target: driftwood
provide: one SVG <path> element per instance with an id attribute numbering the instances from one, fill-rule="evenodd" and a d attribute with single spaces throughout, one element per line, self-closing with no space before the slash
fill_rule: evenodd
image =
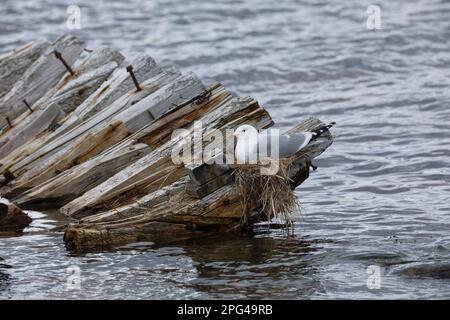
<path id="1" fill-rule="evenodd" d="M 236 98 L 219 83 L 205 87 L 193 73 L 183 75 L 177 69 L 158 66 L 149 56 L 140 55 L 130 64 L 122 64 L 124 58 L 112 49 L 101 48 L 80 59 L 84 43 L 72 36 L 66 35 L 40 51 L 38 45 L 0 56 L 0 77 L 7 72 L 17 78 L 1 87 L 0 111 L 5 112 L 12 127 L 4 127 L 0 138 L 0 192 L 24 209 L 55 208 L 79 222 L 67 227 L 64 238 L 68 247 L 76 250 L 101 249 L 128 242 L 144 240 L 157 241 L 176 241 L 212 235 L 245 227 L 251 228 L 251 223 L 264 217 L 263 207 L 252 201 L 244 203 L 235 179 L 234 166 L 228 161 L 234 150 L 234 140 L 227 137 L 221 151 L 209 146 L 243 124 L 249 124 L 259 129 L 269 128 L 273 122 L 267 111 L 251 98 Z M 287 174 L 291 182 L 285 187 L 294 189 L 308 178 L 312 159 L 321 154 L 332 142 L 331 134 L 327 132 L 298 153 Z M 16 206 L 8 202 L 0 202 L 0 227 L 6 220 L 11 227 L 11 217 L 22 217 L 22 227 L 29 223 L 29 218 Z M 324 124 L 311 117 L 292 129 L 297 132 L 313 130 Z M 180 162 L 173 161 L 173 153 L 195 151 L 193 159 L 185 158 Z M 184 128 L 187 136 L 173 136 L 174 130 Z M 61 62 L 54 50 L 61 51 L 66 63 Z M 17 69 L 11 68 L 11 58 L 19 61 Z M 200 160 L 195 156 L 201 147 Z M 27 95 L 27 105 L 21 101 Z M 25 70 L 26 61 L 32 65 Z M 212 163 L 223 159 L 225 163 Z"/>
<path id="2" fill-rule="evenodd" d="M 0 232 L 20 232 L 31 223 L 31 218 L 18 207 L 10 202 L 6 199 L 0 197 Z"/>

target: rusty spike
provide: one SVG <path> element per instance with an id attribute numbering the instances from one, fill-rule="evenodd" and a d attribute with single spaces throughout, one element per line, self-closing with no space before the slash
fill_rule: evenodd
<path id="1" fill-rule="evenodd" d="M 137 91 L 141 91 L 142 89 L 139 84 L 134 74 L 133 70 L 133 66 L 131 65 L 130 65 L 126 67 L 127 72 L 129 72 L 132 79 L 136 87 Z"/>
<path id="2" fill-rule="evenodd" d="M 59 59 L 70 73 L 72 75 L 74 75 L 74 73 L 70 66 L 67 63 L 62 56 L 62 55 L 59 51 L 55 50 L 54 53 L 56 58 Z"/>
<path id="3" fill-rule="evenodd" d="M 7 122 L 10 128 L 14 127 L 13 126 L 10 119 L 8 118 L 10 117 L 5 117 L 5 119 Z"/>
<path id="4" fill-rule="evenodd" d="M 33 110 L 26 100 L 27 99 L 23 99 L 23 101 L 26 106 L 30 112 L 31 114 L 33 111 Z"/>

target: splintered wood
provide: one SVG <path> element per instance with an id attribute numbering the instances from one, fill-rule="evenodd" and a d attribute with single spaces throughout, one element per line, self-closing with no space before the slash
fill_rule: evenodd
<path id="1" fill-rule="evenodd" d="M 68 247 L 77 250 L 103 249 L 123 243 L 143 240 L 160 241 L 179 241 L 242 228 L 245 215 L 250 213 L 253 217 L 262 214 L 256 204 L 244 207 L 239 191 L 235 184 L 232 167 L 226 163 L 175 163 L 171 154 L 180 144 L 180 138 L 174 139 L 173 134 L 180 128 L 194 141 L 201 139 L 201 147 L 214 139 L 217 132 L 224 134 L 243 124 L 249 124 L 259 129 L 269 128 L 273 123 L 269 113 L 250 97 L 235 97 L 218 82 L 206 87 L 193 73 L 183 74 L 174 67 L 160 67 L 149 56 L 140 55 L 128 63 L 119 52 L 103 46 L 87 53 L 83 41 L 71 35 L 64 35 L 52 43 L 41 41 L 32 42 L 19 49 L 0 55 L 0 194 L 10 200 L 0 199 L 0 229 L 22 229 L 31 221 L 21 209 L 56 209 L 79 222 L 67 226 L 64 239 Z M 297 154 L 288 174 L 293 189 L 308 178 L 311 160 L 321 154 L 332 142 L 332 135 L 328 132 Z M 313 130 L 324 124 L 318 120 L 310 117 L 291 130 L 297 132 Z M 231 145 L 225 145 L 219 153 L 222 157 L 235 147 L 233 141 Z M 197 121 L 202 121 L 200 138 L 195 134 Z"/>

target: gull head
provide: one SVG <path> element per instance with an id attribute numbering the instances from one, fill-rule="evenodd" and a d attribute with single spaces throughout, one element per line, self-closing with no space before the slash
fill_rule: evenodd
<path id="1" fill-rule="evenodd" d="M 245 140 L 249 139 L 252 137 L 256 137 L 258 134 L 258 132 L 256 128 L 250 125 L 243 125 L 241 126 L 240 126 L 235 130 L 234 135 L 239 140 Z"/>

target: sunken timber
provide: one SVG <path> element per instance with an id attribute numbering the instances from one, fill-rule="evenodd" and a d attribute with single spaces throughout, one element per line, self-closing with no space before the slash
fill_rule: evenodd
<path id="1" fill-rule="evenodd" d="M 193 73 L 183 74 L 173 66 L 160 66 L 148 55 L 140 54 L 132 61 L 127 61 L 121 53 L 106 46 L 86 51 L 86 42 L 68 33 L 52 43 L 45 41 L 34 41 L 18 49 L 0 55 L 0 195 L 0 231 L 21 230 L 31 222 L 23 209 L 58 209 L 73 221 L 65 227 L 64 241 L 69 248 L 76 250 L 100 249 L 129 242 L 158 239 L 173 241 L 198 237 L 213 233 L 237 230 L 242 224 L 244 214 L 250 218 L 245 221 L 255 221 L 262 214 L 256 205 L 244 208 L 234 181 L 232 168 L 226 164 L 175 164 L 170 157 L 176 142 L 171 137 L 175 129 L 183 128 L 193 133 L 193 121 L 202 121 L 203 140 L 208 141 L 208 135 L 216 129 L 224 132 L 244 124 L 250 124 L 259 129 L 269 128 L 273 122 L 268 112 L 250 97 L 236 97 L 218 82 L 206 87 Z M 321 154 L 332 142 L 332 136 L 328 131 L 295 156 L 295 161 L 289 172 L 293 189 L 308 178 L 312 159 Z M 317 119 L 310 117 L 292 128 L 291 133 L 317 129 L 324 124 Z"/>

